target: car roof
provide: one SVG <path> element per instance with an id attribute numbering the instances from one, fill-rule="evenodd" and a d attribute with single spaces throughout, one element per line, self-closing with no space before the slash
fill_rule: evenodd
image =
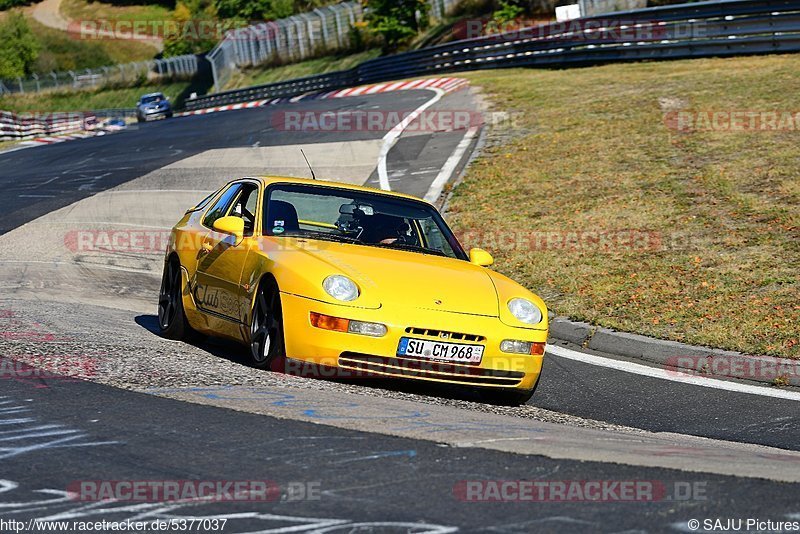
<path id="1" fill-rule="evenodd" d="M 391 197 L 413 200 L 419 202 L 427 202 L 415 196 L 397 192 L 383 190 L 371 187 L 364 186 L 341 182 L 314 179 L 293 177 L 275 176 L 261 176 L 257 177 L 245 177 L 241 179 L 258 180 L 266 187 L 273 184 L 279 183 L 298 184 L 317 185 L 327 187 L 332 187 L 347 190 L 366 192 L 376 194 L 380 194 Z"/>
<path id="2" fill-rule="evenodd" d="M 142 95 L 140 98 L 150 97 L 155 96 L 164 96 L 162 92 L 153 92 L 155 93 L 150 93 Z"/>

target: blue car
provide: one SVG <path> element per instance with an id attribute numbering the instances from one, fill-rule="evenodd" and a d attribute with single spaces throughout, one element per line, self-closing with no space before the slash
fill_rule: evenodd
<path id="1" fill-rule="evenodd" d="M 138 122 L 145 122 L 149 120 L 160 118 L 170 118 L 174 115 L 170 104 L 168 98 L 159 92 L 147 94 L 142 96 L 136 106 L 136 113 Z"/>

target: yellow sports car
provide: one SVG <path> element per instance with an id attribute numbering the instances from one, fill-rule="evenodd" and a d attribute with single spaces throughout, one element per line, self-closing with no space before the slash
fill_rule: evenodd
<path id="1" fill-rule="evenodd" d="M 345 184 L 294 178 L 244 178 L 231 182 L 188 211 L 172 230 L 159 299 L 159 323 L 164 337 L 182 339 L 193 331 L 229 338 L 249 345 L 253 367 L 294 372 L 312 369 L 332 369 L 344 376 L 398 377 L 478 387 L 505 403 L 524 403 L 531 397 L 539 379 L 548 331 L 547 308 L 541 299 L 511 280 L 485 267 L 494 261 L 488 252 L 475 248 L 466 253 L 433 205 L 408 195 Z"/>

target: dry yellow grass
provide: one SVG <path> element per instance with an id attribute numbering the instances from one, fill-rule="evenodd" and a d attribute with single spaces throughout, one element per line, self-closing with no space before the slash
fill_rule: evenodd
<path id="1" fill-rule="evenodd" d="M 450 203 L 450 216 L 458 230 L 476 245 L 483 245 L 495 255 L 497 268 L 540 294 L 557 314 L 630 332 L 754 353 L 800 358 L 800 121 L 796 130 L 676 131 L 664 121 L 668 111 L 798 111 L 800 55 L 789 55 L 617 65 L 556 71 L 534 70 L 487 71 L 464 75 L 483 88 L 497 109 L 522 113 L 512 140 L 488 148 L 470 169 Z M 631 229 L 637 240 L 629 244 Z"/>

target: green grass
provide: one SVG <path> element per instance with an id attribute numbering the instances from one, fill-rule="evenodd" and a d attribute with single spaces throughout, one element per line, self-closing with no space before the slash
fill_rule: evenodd
<path id="1" fill-rule="evenodd" d="M 800 154 L 796 131 L 756 131 L 676 132 L 665 125 L 664 112 L 673 108 L 694 111 L 731 110 L 797 111 L 799 55 L 773 56 L 614 65 L 582 69 L 488 71 L 463 75 L 487 92 L 496 109 L 521 113 L 520 123 L 482 153 L 453 194 L 449 215 L 461 233 L 472 232 L 472 245 L 483 245 L 496 256 L 497 268 L 541 295 L 557 315 L 651 336 L 754 353 L 800 358 L 800 181 L 797 164 Z M 529 239 L 545 233 L 630 231 L 647 232 L 649 249 L 615 244 L 602 249 L 567 245 L 558 250 Z"/>
<path id="2" fill-rule="evenodd" d="M 176 83 L 147 84 L 132 88 L 112 89 L 85 90 L 68 92 L 46 92 L 39 94 L 14 95 L 6 97 L 0 97 L 0 109 L 11 111 L 60 111 L 89 110 L 115 108 L 132 108 L 142 94 L 159 91 L 165 93 L 175 104 L 180 95 L 188 85 L 188 82 L 174 82 Z"/>
<path id="3" fill-rule="evenodd" d="M 381 50 L 376 49 L 349 55 L 336 55 L 317 58 L 297 63 L 277 66 L 259 67 L 245 70 L 233 76 L 225 89 L 230 89 L 271 83 L 296 78 L 340 70 L 350 69 L 362 62 L 379 56 Z"/>
<path id="4" fill-rule="evenodd" d="M 45 73 L 57 71 L 80 70 L 149 59 L 155 55 L 156 51 L 153 47 L 141 42 L 117 40 L 82 40 L 75 38 L 64 32 L 46 27 L 29 17 L 30 27 L 41 46 L 35 68 L 36 72 Z"/>

